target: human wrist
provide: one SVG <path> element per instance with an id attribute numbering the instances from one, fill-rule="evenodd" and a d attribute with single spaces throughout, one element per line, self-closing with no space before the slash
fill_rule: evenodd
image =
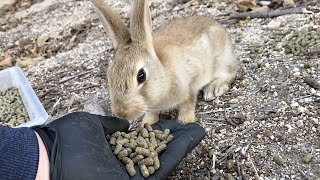
<path id="1" fill-rule="evenodd" d="M 41 138 L 37 132 L 35 130 L 34 132 L 36 135 L 38 141 L 39 149 L 39 160 L 37 173 L 36 178 L 35 180 L 49 180 L 49 168 L 50 170 L 49 164 L 49 160 L 46 148 Z"/>

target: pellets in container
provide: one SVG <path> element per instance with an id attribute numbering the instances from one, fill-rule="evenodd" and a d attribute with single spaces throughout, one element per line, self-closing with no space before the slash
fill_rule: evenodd
<path id="1" fill-rule="evenodd" d="M 26 108 L 23 103 L 21 97 L 17 88 L 10 88 L 4 91 L 0 91 L 0 124 L 3 125 L 7 125 L 13 127 L 26 122 L 30 119 L 29 118 Z"/>

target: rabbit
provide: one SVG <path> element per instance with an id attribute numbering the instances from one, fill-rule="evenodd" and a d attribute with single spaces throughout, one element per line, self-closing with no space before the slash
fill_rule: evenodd
<path id="1" fill-rule="evenodd" d="M 178 120 L 185 124 L 196 121 L 195 110 L 198 92 L 203 89 L 205 101 L 209 101 L 224 94 L 229 89 L 229 85 L 234 81 L 238 68 L 238 64 L 237 59 L 234 53 L 232 42 L 227 30 L 214 20 L 208 17 L 202 16 L 194 16 L 174 19 L 165 23 L 152 32 L 151 17 L 148 2 L 148 0 L 133 0 L 130 18 L 130 28 L 127 28 L 125 24 L 117 13 L 102 0 L 91 0 L 102 24 L 107 33 L 110 37 L 115 51 L 112 61 L 106 70 L 108 88 L 111 104 L 111 110 L 114 115 L 120 118 L 124 118 L 131 122 L 144 114 L 141 125 L 146 123 L 153 124 L 159 122 L 159 115 L 160 111 L 168 110 L 178 108 Z"/>

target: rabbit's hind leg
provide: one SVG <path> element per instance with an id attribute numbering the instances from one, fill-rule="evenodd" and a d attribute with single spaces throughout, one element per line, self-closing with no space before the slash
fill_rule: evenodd
<path id="1" fill-rule="evenodd" d="M 215 99 L 215 97 L 221 96 L 226 92 L 229 90 L 229 86 L 234 80 L 238 69 L 238 65 L 236 59 L 230 51 L 229 53 L 225 53 L 219 57 L 218 56 L 219 59 L 217 60 L 219 63 L 213 76 L 213 81 L 208 84 L 208 85 L 204 87 L 204 100 L 206 101 L 210 101 L 214 99 Z"/>

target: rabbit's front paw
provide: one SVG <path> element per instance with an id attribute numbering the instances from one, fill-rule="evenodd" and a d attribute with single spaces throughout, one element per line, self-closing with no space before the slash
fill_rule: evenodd
<path id="1" fill-rule="evenodd" d="M 157 123 L 159 120 L 159 113 L 146 113 L 142 120 L 141 127 L 144 127 L 144 124 L 149 123 L 151 125 Z"/>
<path id="2" fill-rule="evenodd" d="M 215 99 L 215 97 L 221 96 L 226 92 L 229 90 L 228 82 L 224 81 L 220 82 L 215 81 L 210 84 L 204 89 L 204 100 L 206 101 L 210 101 L 214 99 Z"/>
<path id="3" fill-rule="evenodd" d="M 189 111 L 187 112 L 179 113 L 179 115 L 178 120 L 184 123 L 185 124 L 191 123 L 196 121 L 195 113 L 193 111 Z"/>

